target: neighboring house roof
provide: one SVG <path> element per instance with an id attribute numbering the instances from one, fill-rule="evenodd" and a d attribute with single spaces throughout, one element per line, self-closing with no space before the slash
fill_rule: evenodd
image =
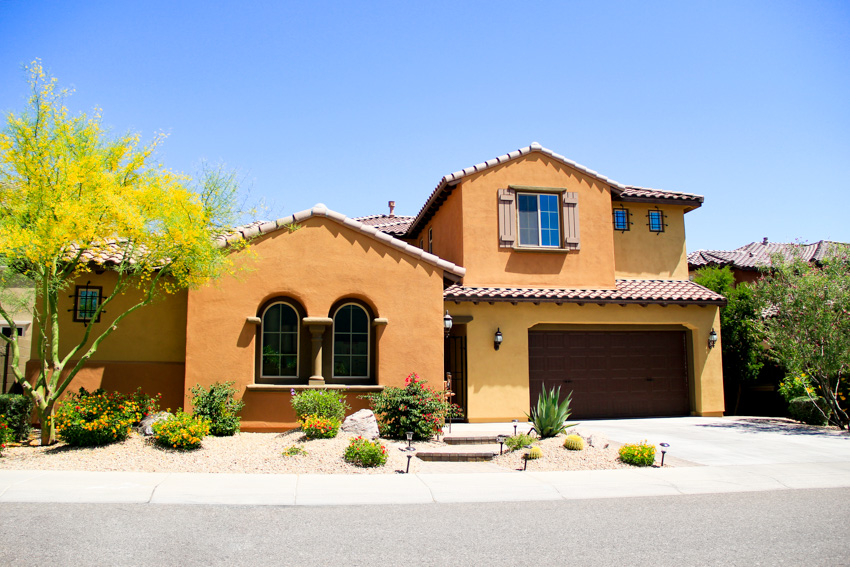
<path id="1" fill-rule="evenodd" d="M 368 226 L 372 226 L 378 229 L 382 232 L 396 236 L 402 236 L 406 233 L 414 219 L 412 216 L 405 216 L 387 215 L 381 214 L 362 217 L 355 217 L 354 219 Z"/>
<path id="2" fill-rule="evenodd" d="M 734 250 L 729 251 L 713 250 L 699 250 L 688 254 L 689 269 L 696 269 L 706 266 L 729 266 L 737 269 L 754 271 L 770 265 L 772 256 L 779 253 L 785 260 L 791 260 L 797 252 L 802 260 L 809 262 L 821 262 L 833 247 L 845 244 L 823 240 L 809 244 L 771 243 L 765 239 L 761 242 L 753 242 Z"/>
<path id="3" fill-rule="evenodd" d="M 274 221 L 264 222 L 257 222 L 236 229 L 230 234 L 226 236 L 220 236 L 215 240 L 221 247 L 240 239 L 249 239 L 287 228 L 313 217 L 323 217 L 329 219 L 380 242 L 397 249 L 424 262 L 435 266 L 457 277 L 465 276 L 466 269 L 445 260 L 396 238 L 378 228 L 329 209 L 324 205 L 320 203 L 311 208 Z"/>
<path id="4" fill-rule="evenodd" d="M 444 300 L 458 302 L 509 302 L 513 303 L 526 302 L 538 303 L 542 302 L 565 303 L 625 304 L 629 303 L 646 304 L 652 303 L 698 305 L 726 305 L 726 299 L 721 295 L 693 282 L 678 280 L 616 280 L 616 289 L 496 288 L 469 287 L 458 285 L 453 285 L 444 290 Z"/>
<path id="5" fill-rule="evenodd" d="M 450 174 L 443 177 L 413 221 L 408 232 L 408 236 L 414 235 L 426 223 L 452 191 L 453 187 L 463 178 L 519 158 L 534 152 L 540 153 L 580 171 L 609 185 L 615 195 L 623 200 L 631 201 L 652 202 L 676 200 L 690 204 L 694 208 L 699 207 L 705 198 L 699 195 L 627 186 L 606 177 L 593 170 L 575 162 L 542 146 L 534 141 L 531 145 Z"/>

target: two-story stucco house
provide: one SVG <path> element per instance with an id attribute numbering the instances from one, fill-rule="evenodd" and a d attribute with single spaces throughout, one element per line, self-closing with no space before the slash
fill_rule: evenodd
<path id="1" fill-rule="evenodd" d="M 444 177 L 415 218 L 381 214 L 352 220 L 321 205 L 286 218 L 241 229 L 253 252 L 237 259 L 247 269 L 198 290 L 188 290 L 130 316 L 71 386 L 158 390 L 171 407 L 187 404 L 189 386 L 233 379 L 244 401 L 243 429 L 276 430 L 296 425 L 289 401 L 291 389 L 338 388 L 346 392 L 353 408 L 366 406 L 359 394 L 401 384 L 414 371 L 438 388 L 450 371 L 456 399 L 471 422 L 523 419 L 544 384 L 573 392 L 573 415 L 578 418 L 674 415 L 721 415 L 724 410 L 720 349 L 709 347 L 709 333 L 718 329 L 722 297 L 689 281 L 683 215 L 702 205 L 702 196 L 624 186 L 535 144 Z M 109 292 L 110 278 L 108 271 L 95 281 L 89 277 L 69 299 L 66 329 L 82 333 L 85 304 L 78 298 Z M 448 338 L 443 331 L 446 312 L 453 322 Z"/>

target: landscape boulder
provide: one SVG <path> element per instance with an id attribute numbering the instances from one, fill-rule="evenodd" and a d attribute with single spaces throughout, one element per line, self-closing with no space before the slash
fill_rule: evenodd
<path id="1" fill-rule="evenodd" d="M 374 439 L 379 437 L 379 430 L 376 418 L 373 412 L 367 409 L 362 409 L 346 417 L 341 428 L 343 432 L 361 436 L 368 439 Z"/>
<path id="2" fill-rule="evenodd" d="M 159 412 L 157 413 L 148 415 L 142 419 L 136 429 L 139 434 L 145 436 L 151 436 L 154 434 L 152 426 L 155 422 L 164 421 L 173 415 L 168 412 Z"/>

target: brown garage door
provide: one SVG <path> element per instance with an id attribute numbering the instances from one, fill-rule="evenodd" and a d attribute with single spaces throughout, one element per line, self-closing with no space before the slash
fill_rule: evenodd
<path id="1" fill-rule="evenodd" d="M 685 333 L 681 331 L 588 332 L 570 331 L 529 331 L 530 404 L 535 406 L 543 385 L 550 389 L 561 385 L 562 396 L 572 391 L 572 418 L 586 419 L 592 418 L 668 416 L 687 415 L 689 411 Z"/>

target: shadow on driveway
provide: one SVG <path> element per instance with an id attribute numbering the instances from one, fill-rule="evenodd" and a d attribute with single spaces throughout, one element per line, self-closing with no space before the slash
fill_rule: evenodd
<path id="1" fill-rule="evenodd" d="M 784 418 L 758 417 L 739 417 L 710 423 L 695 424 L 696 427 L 718 429 L 735 430 L 746 433 L 770 432 L 788 435 L 803 435 L 830 438 L 839 438 L 845 440 L 850 440 L 850 435 L 847 431 L 838 429 L 834 427 L 824 427 L 807 425 Z"/>

